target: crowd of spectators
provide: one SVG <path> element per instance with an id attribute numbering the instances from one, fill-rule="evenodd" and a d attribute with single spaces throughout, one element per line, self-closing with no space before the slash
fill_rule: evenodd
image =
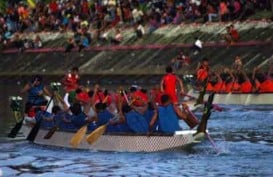
<path id="1" fill-rule="evenodd" d="M 256 9 L 265 9 L 270 8 L 270 0 L 178 0 L 90 0 L 50 0 L 49 2 L 41 0 L 30 0 L 36 3 L 34 7 L 29 5 L 26 0 L 11 0 L 7 1 L 6 8 L 0 14 L 0 42 L 6 44 L 10 42 L 15 33 L 29 32 L 56 31 L 62 32 L 71 31 L 79 35 L 79 39 L 76 43 L 86 46 L 91 43 L 90 30 L 93 31 L 92 37 L 102 41 L 105 35 L 104 31 L 114 27 L 118 24 L 123 24 L 129 26 L 134 27 L 136 33 L 136 37 L 140 38 L 145 34 L 151 33 L 159 27 L 163 25 L 172 24 L 179 24 L 186 21 L 190 21 L 194 22 L 198 19 L 203 22 L 224 21 L 243 19 L 254 13 Z M 122 37 L 120 34 L 109 38 L 114 44 L 119 44 Z M 149 27 L 145 31 L 143 26 Z"/>

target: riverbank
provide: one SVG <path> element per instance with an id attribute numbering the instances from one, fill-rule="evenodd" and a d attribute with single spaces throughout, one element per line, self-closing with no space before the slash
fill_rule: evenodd
<path id="1" fill-rule="evenodd" d="M 44 44 L 43 48 L 39 50 L 27 50 L 21 53 L 14 49 L 6 49 L 1 51 L 2 62 L 0 66 L 0 76 L 3 77 L 29 75 L 38 74 L 60 76 L 67 72 L 72 66 L 79 66 L 82 75 L 159 75 L 164 74 L 164 69 L 166 65 L 170 64 L 172 59 L 181 51 L 190 56 L 191 60 L 188 66 L 183 67 L 176 72 L 179 74 L 193 74 L 199 60 L 205 57 L 209 58 L 212 69 L 216 70 L 221 66 L 231 66 L 234 58 L 237 54 L 242 57 L 246 72 L 251 72 L 254 66 L 263 65 L 262 69 L 267 71 L 268 65 L 265 61 L 271 57 L 273 49 L 273 22 L 266 20 L 260 20 L 258 21 L 252 21 L 238 22 L 234 23 L 235 28 L 239 31 L 240 37 L 240 41 L 231 46 L 223 40 L 223 36 L 226 32 L 225 28 L 232 23 L 193 24 L 184 24 L 173 26 L 172 25 L 161 27 L 151 34 L 147 35 L 140 39 L 135 39 L 133 29 L 123 29 L 124 40 L 120 45 L 100 44 L 99 47 L 95 40 L 88 49 L 81 53 L 74 51 L 66 55 L 63 52 L 67 39 L 73 35 L 72 33 L 41 33 L 39 34 Z M 198 55 L 193 55 L 191 48 L 194 41 L 195 37 L 199 37 L 204 43 L 204 47 Z M 38 34 L 22 34 L 22 38 L 33 38 Z M 114 29 L 109 31 L 110 35 Z"/>

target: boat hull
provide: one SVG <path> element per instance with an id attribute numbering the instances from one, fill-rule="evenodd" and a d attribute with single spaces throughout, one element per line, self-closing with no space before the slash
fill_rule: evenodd
<path id="1" fill-rule="evenodd" d="M 194 144 L 199 141 L 196 141 L 193 135 L 197 131 L 193 130 L 187 130 L 183 131 L 180 131 L 173 135 L 154 135 L 150 136 L 144 135 L 137 135 L 133 134 L 129 135 L 121 134 L 102 135 L 94 144 L 90 145 L 84 139 L 81 143 L 77 148 L 78 149 L 92 150 L 101 151 L 107 151 L 130 152 L 151 152 L 167 150 L 179 149 L 183 149 L 183 147 Z M 44 139 L 44 136 L 47 134 L 48 130 L 44 129 L 40 129 L 34 141 L 35 144 L 63 147 L 68 148 L 72 148 L 69 143 L 71 139 L 75 132 L 70 132 L 56 131 L 53 136 L 49 139 Z M 31 129 L 32 128 L 26 125 L 22 125 L 22 130 L 24 135 L 27 136 Z"/>
<path id="2" fill-rule="evenodd" d="M 216 93 L 214 97 L 214 99 L 213 103 L 216 104 L 236 105 L 273 105 L 273 93 L 262 93 L 258 94 L 252 93 L 248 94 L 242 93 L 232 93 L 226 94 Z M 190 95 L 194 97 L 198 97 L 199 93 L 200 92 L 195 92 L 192 90 L 188 92 L 188 95 Z M 204 99 L 206 101 L 209 95 L 209 94 L 205 94 Z"/>

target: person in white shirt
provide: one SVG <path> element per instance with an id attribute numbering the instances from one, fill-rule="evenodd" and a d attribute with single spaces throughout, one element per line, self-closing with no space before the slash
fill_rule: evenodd
<path id="1" fill-rule="evenodd" d="M 203 42 L 197 37 L 196 36 L 193 48 L 194 53 L 192 54 L 196 55 L 201 52 L 203 46 Z"/>

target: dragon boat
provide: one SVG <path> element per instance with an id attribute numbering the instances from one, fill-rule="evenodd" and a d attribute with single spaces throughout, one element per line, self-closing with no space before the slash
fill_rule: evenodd
<path id="1" fill-rule="evenodd" d="M 214 104 L 233 105 L 273 105 L 273 93 L 215 93 L 214 100 Z M 193 98 L 197 98 L 199 94 L 199 91 L 196 91 L 192 89 L 186 94 L 189 95 Z M 209 94 L 210 93 L 206 93 L 204 96 L 204 100 L 208 98 Z"/>
<path id="2" fill-rule="evenodd" d="M 50 146 L 81 149 L 99 151 L 106 151 L 129 152 L 152 152 L 168 150 L 178 150 L 195 144 L 202 141 L 204 139 L 207 132 L 207 121 L 209 118 L 212 106 L 213 98 L 214 93 L 209 98 L 204 110 L 206 110 L 203 115 L 199 124 L 196 130 L 187 130 L 177 131 L 171 134 L 161 133 L 156 132 L 154 133 L 136 134 L 138 133 L 106 133 L 102 132 L 101 134 L 95 135 L 95 139 L 92 143 L 83 137 L 88 137 L 88 132 L 85 132 L 79 143 L 76 147 L 71 145 L 71 141 L 80 130 L 80 128 L 77 132 L 70 130 L 72 131 L 65 131 L 56 129 L 53 134 L 46 138 L 50 131 L 53 127 L 46 128 L 38 126 L 39 123 L 34 124 L 25 123 L 22 119 L 17 119 L 17 123 L 11 131 L 8 137 L 14 138 L 20 130 L 26 139 L 36 144 Z M 20 110 L 16 109 L 12 109 L 16 118 L 20 117 Z M 13 102 L 13 104 L 16 104 L 21 101 L 16 98 Z M 95 132 L 99 128 L 98 128 L 92 132 Z M 13 107 L 20 107 L 15 105 Z"/>
<path id="3" fill-rule="evenodd" d="M 198 143 L 204 137 L 204 133 L 198 136 L 194 136 L 197 130 L 184 130 L 182 131 L 178 131 L 173 134 L 155 134 L 157 133 L 146 135 L 148 134 L 123 133 L 119 133 L 103 134 L 95 143 L 91 144 L 84 140 L 77 146 L 77 149 L 81 149 L 99 151 L 106 151 L 129 152 L 151 152 L 167 150 L 175 150 L 183 148 Z M 34 141 L 35 144 L 51 146 L 63 147 L 68 148 L 72 148 L 70 141 L 73 136 L 74 136 L 75 132 L 63 131 L 56 131 L 53 136 L 49 139 L 45 139 L 44 137 L 48 132 L 50 130 L 41 128 L 40 129 Z M 27 137 L 32 128 L 24 124 L 21 129 L 24 136 Z"/>

